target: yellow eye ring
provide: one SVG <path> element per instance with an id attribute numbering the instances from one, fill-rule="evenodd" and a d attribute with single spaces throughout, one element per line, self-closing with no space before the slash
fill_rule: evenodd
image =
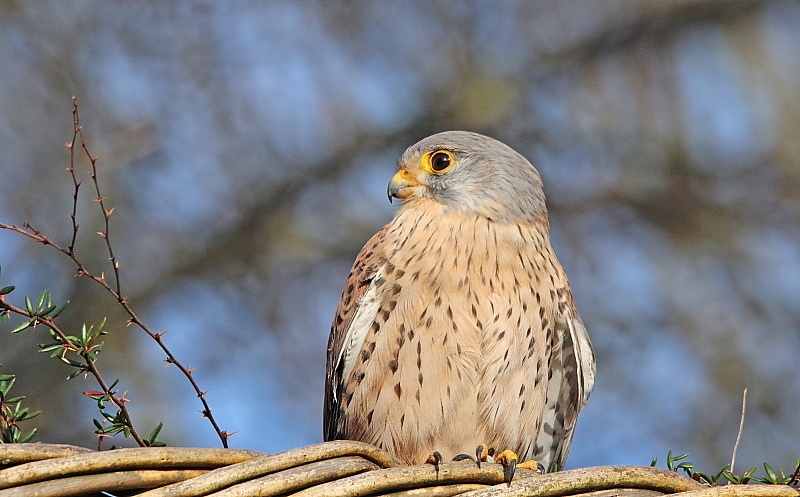
<path id="1" fill-rule="evenodd" d="M 451 152 L 444 150 L 438 150 L 424 154 L 421 159 L 421 163 L 422 169 L 431 174 L 439 174 L 443 173 L 452 167 L 456 162 L 455 158 Z"/>

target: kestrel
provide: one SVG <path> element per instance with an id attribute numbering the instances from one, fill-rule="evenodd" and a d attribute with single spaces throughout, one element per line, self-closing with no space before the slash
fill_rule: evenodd
<path id="1" fill-rule="evenodd" d="M 538 171 L 520 154 L 497 140 L 472 132 L 450 131 L 427 137 L 406 150 L 388 187 L 388 195 L 403 201 L 394 218 L 368 241 L 355 260 L 335 315 L 328 344 L 324 413 L 324 439 L 354 439 L 381 447 L 408 464 L 423 464 L 435 450 L 447 457 L 472 452 L 480 442 L 498 450 L 511 449 L 523 460 L 536 459 L 548 470 L 553 462 L 561 469 L 567 457 L 578 412 L 585 405 L 594 384 L 595 362 L 588 334 L 574 306 L 567 278 L 551 247 L 545 199 Z"/>

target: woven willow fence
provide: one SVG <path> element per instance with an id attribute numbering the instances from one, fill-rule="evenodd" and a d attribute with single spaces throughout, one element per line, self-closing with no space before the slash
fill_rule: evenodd
<path id="1" fill-rule="evenodd" d="M 441 464 L 438 469 L 431 465 L 403 466 L 382 450 L 359 442 L 340 441 L 313 445 L 275 454 L 233 449 L 175 447 L 118 449 L 99 452 L 74 446 L 41 444 L 0 444 L 0 497 L 23 496 L 42 496 L 55 497 L 89 495 L 118 496 L 136 495 L 149 497 L 162 496 L 345 496 L 387 495 L 396 496 L 530 496 L 547 497 L 576 495 L 642 497 L 673 495 L 684 497 L 753 496 L 800 497 L 800 491 L 784 485 L 734 485 L 708 487 L 672 471 L 644 466 L 610 466 L 583 468 L 542 475 L 519 469 L 511 486 L 504 484 L 502 466 L 495 464 L 483 464 L 481 470 L 471 461 Z"/>

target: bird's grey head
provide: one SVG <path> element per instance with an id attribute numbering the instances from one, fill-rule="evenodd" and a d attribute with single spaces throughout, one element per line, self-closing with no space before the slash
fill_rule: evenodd
<path id="1" fill-rule="evenodd" d="M 438 202 L 446 209 L 455 209 L 480 215 L 498 221 L 546 221 L 545 199 L 539 174 L 529 161 L 504 143 L 480 134 L 462 131 L 447 131 L 427 137 L 407 149 L 400 159 L 397 172 L 388 185 L 388 196 L 402 199 L 405 207 L 413 208 L 415 202 L 427 199 Z"/>

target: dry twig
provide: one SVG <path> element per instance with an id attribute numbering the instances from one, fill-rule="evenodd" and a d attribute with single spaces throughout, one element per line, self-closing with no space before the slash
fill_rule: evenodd
<path id="1" fill-rule="evenodd" d="M 122 294 L 119 269 L 120 265 L 115 256 L 109 235 L 110 221 L 113 209 L 106 209 L 103 196 L 99 184 L 96 165 L 98 157 L 92 156 L 87 147 L 80 122 L 77 100 L 74 96 L 72 100 L 73 130 L 73 138 L 66 145 L 70 152 L 70 164 L 67 170 L 70 174 L 73 182 L 73 201 L 70 216 L 72 224 L 72 236 L 68 247 L 64 248 L 36 229 L 29 222 L 24 222 L 21 227 L 0 223 L 0 228 L 16 232 L 46 246 L 50 246 L 69 257 L 77 269 L 75 275 L 86 277 L 98 284 L 114 298 L 128 316 L 127 324 L 134 324 L 154 340 L 165 354 L 167 363 L 175 365 L 187 379 L 203 406 L 201 414 L 208 419 L 221 441 L 223 447 L 227 448 L 230 434 L 220 429 L 205 398 L 206 393 L 200 389 L 192 374 L 193 368 L 186 367 L 172 354 L 163 341 L 163 332 L 154 332 L 141 321 Z M 90 175 L 96 192 L 96 200 L 102 213 L 104 222 L 103 230 L 97 233 L 104 239 L 114 275 L 113 287 L 106 280 L 105 273 L 101 272 L 99 276 L 89 271 L 74 251 L 79 226 L 77 222 L 77 202 L 81 183 L 75 174 L 75 151 L 78 146 L 83 150 L 91 165 Z M 122 412 L 133 437 L 140 446 L 146 446 L 145 442 L 136 431 L 133 423 L 125 407 L 125 399 L 112 393 L 93 363 L 87 356 L 88 351 L 78 352 L 86 362 L 86 370 L 94 376 L 104 393 Z M 51 318 L 35 317 L 36 322 L 47 326 L 59 335 L 62 339 L 66 339 L 66 334 L 59 330 Z M 31 318 L 35 318 L 30 313 L 10 305 L 0 299 L 0 308 Z"/>

